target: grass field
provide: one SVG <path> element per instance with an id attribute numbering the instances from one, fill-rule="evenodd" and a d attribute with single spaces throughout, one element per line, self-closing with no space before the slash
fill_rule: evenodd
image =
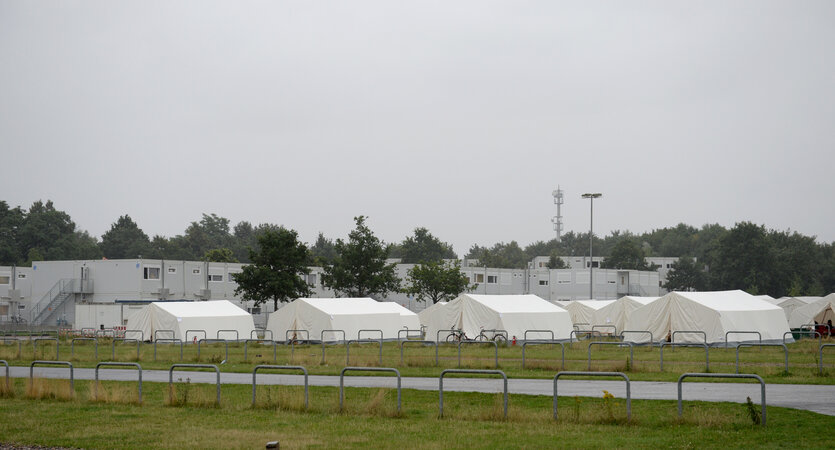
<path id="1" fill-rule="evenodd" d="M 633 380 L 658 381 L 675 381 L 682 372 L 705 372 L 705 353 L 702 347 L 664 348 L 664 371 L 660 370 L 660 350 L 656 347 L 634 347 L 634 361 L 629 361 L 629 348 L 608 345 L 592 347 L 591 371 L 624 371 Z M 744 348 L 740 350 L 740 372 L 758 374 L 770 383 L 835 384 L 835 349 L 827 348 L 824 353 L 825 371 L 821 376 L 818 372 L 818 340 L 804 340 L 788 345 L 790 373 L 784 374 L 784 353 L 782 347 Z M 403 376 L 423 376 L 436 377 L 442 369 L 458 367 L 458 348 L 450 345 L 441 345 L 436 367 L 434 347 L 415 344 L 406 345 L 402 365 L 400 359 L 400 348 L 396 342 L 386 342 L 383 346 L 383 362 L 378 361 L 379 349 L 377 344 L 350 345 L 350 365 L 397 367 Z M 528 345 L 525 350 L 525 368 L 522 368 L 522 346 L 498 347 L 499 368 L 514 378 L 551 378 L 559 370 L 588 370 L 588 342 L 576 342 L 565 346 L 565 368 L 561 363 L 561 350 L 559 345 Z M 224 344 L 201 345 L 199 358 L 196 344 L 186 344 L 183 349 L 183 362 L 220 364 L 221 370 L 231 372 L 251 372 L 255 364 L 273 364 L 273 349 L 271 345 L 249 344 L 244 359 L 244 343 L 231 343 L 227 354 Z M 276 346 L 276 363 L 306 366 L 311 374 L 336 375 L 347 365 L 345 345 L 325 347 L 325 364 L 322 364 L 322 347 L 317 345 L 286 346 Z M 111 359 L 112 341 L 102 338 L 98 348 L 98 361 L 139 361 L 144 369 L 167 369 L 172 363 L 180 361 L 180 345 L 159 344 L 155 363 L 153 344 L 143 344 L 140 349 L 140 359 L 136 359 L 136 345 L 132 343 L 118 343 L 115 348 L 115 358 Z M 55 342 L 41 341 L 35 348 L 32 342 L 26 342 L 18 353 L 17 343 L 0 342 L 0 357 L 13 365 L 28 365 L 33 359 L 56 359 Z M 72 361 L 76 367 L 93 367 L 96 363 L 94 342 L 76 341 L 72 353 L 70 341 L 60 341 L 59 359 Z M 495 348 L 483 345 L 467 345 L 462 347 L 462 366 L 470 368 L 494 368 Z M 710 372 L 733 373 L 735 369 L 736 348 L 710 348 Z"/>
<path id="2" fill-rule="evenodd" d="M 136 383 L 106 382 L 99 387 L 95 397 L 92 382 L 76 381 L 74 394 L 70 396 L 68 381 L 36 379 L 31 387 L 26 380 L 15 380 L 12 392 L 0 392 L 0 443 L 91 448 L 262 448 L 267 441 L 280 440 L 282 448 L 318 447 L 363 448 L 444 448 L 553 447 L 589 448 L 612 447 L 743 448 L 792 447 L 819 448 L 826 433 L 835 427 L 835 418 L 804 411 L 768 407 L 768 427 L 754 426 L 745 404 L 685 402 L 684 417 L 678 418 L 675 402 L 638 400 L 632 402 L 632 420 L 626 421 L 625 400 L 597 398 L 560 397 L 560 421 L 552 419 L 552 399 L 545 396 L 510 395 L 508 419 L 503 419 L 501 395 L 451 392 L 444 395 L 444 417 L 439 419 L 437 392 L 403 390 L 402 411 L 397 413 L 394 390 L 346 388 L 345 409 L 340 412 L 337 388 L 310 387 L 310 408 L 305 411 L 301 387 L 267 386 L 258 387 L 258 405 L 251 407 L 251 386 L 223 385 L 221 407 L 214 406 L 215 386 L 177 382 L 175 392 L 169 393 L 166 384 L 144 383 L 143 405 L 136 404 Z"/>

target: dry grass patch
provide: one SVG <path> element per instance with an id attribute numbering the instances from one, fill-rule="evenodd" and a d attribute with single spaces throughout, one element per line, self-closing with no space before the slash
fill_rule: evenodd
<path id="1" fill-rule="evenodd" d="M 49 380 L 36 377 L 28 381 L 26 385 L 25 396 L 31 399 L 51 399 L 67 401 L 72 400 L 75 396 L 68 380 Z"/>

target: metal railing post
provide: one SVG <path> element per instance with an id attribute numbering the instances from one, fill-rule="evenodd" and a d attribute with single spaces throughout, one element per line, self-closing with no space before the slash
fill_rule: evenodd
<path id="1" fill-rule="evenodd" d="M 59 352 L 59 342 L 58 338 L 46 337 L 38 337 L 40 338 L 36 338 L 32 339 L 35 356 L 37 355 L 37 343 L 40 341 L 54 341 L 56 345 L 56 360 L 60 359 Z"/>
<path id="2" fill-rule="evenodd" d="M 792 335 L 795 333 L 799 334 L 802 338 L 803 335 L 809 335 L 813 336 L 817 335 L 817 336 L 819 340 L 819 345 L 823 344 L 822 343 L 822 335 L 818 332 L 814 330 L 808 331 L 801 330 L 797 331 L 793 331 L 785 332 L 783 335 L 783 339 L 782 337 L 783 344 L 785 344 L 787 335 Z"/>
<path id="3" fill-rule="evenodd" d="M 161 338 L 157 339 L 155 337 L 154 342 L 154 360 L 156 363 L 157 357 L 157 343 L 180 343 L 180 361 L 184 360 L 183 359 L 183 344 L 182 340 L 176 338 L 172 339 Z"/>
<path id="4" fill-rule="evenodd" d="M 736 356 L 735 373 L 739 374 L 739 351 L 741 347 L 782 347 L 784 351 L 785 359 L 785 369 L 784 371 L 787 375 L 789 371 L 789 366 L 788 357 L 789 355 L 787 346 L 785 344 L 773 343 L 739 343 L 736 347 Z"/>
<path id="5" fill-rule="evenodd" d="M 823 374 L 823 349 L 826 347 L 835 347 L 835 344 L 828 343 L 826 344 L 821 344 L 819 347 L 819 374 Z"/>
<path id="6" fill-rule="evenodd" d="M 131 342 L 135 342 L 136 344 L 137 355 L 136 357 L 138 361 L 140 358 L 140 347 L 141 341 L 137 339 L 129 338 L 116 338 L 112 340 L 111 348 L 111 359 L 115 360 L 115 347 L 117 342 L 124 342 L 122 343 Z"/>
<path id="7" fill-rule="evenodd" d="M 61 361 L 53 361 L 35 360 L 30 363 L 30 375 L 29 377 L 30 385 L 33 381 L 33 373 L 35 365 L 58 365 L 65 366 L 69 367 L 70 371 L 70 377 L 71 393 L 74 397 L 75 393 L 74 388 L 74 368 L 71 362 Z"/>
<path id="8" fill-rule="evenodd" d="M 228 361 L 229 359 L 228 341 L 224 339 L 202 339 L 197 341 L 197 350 L 198 348 L 197 357 L 199 361 L 201 353 L 201 343 L 205 341 L 207 345 L 214 343 L 223 343 L 225 346 L 225 353 L 224 362 Z"/>
<path id="9" fill-rule="evenodd" d="M 758 337 L 758 343 L 762 345 L 762 336 L 760 332 L 758 331 L 727 331 L 725 334 L 725 348 L 728 348 L 728 338 L 729 334 L 756 334 Z"/>
<path id="10" fill-rule="evenodd" d="M 322 357 L 321 364 L 325 364 L 325 352 L 326 342 L 324 336 L 326 332 L 331 333 L 342 333 L 342 342 L 346 342 L 346 334 L 344 330 L 328 329 L 323 329 L 320 334 L 320 338 L 322 347 Z M 338 346 L 338 341 L 336 341 Z"/>
<path id="11" fill-rule="evenodd" d="M 385 372 L 395 373 L 397 377 L 397 412 L 400 413 L 401 409 L 401 376 L 399 371 L 395 368 L 360 367 L 344 367 L 340 373 L 339 405 L 339 409 L 342 410 L 344 401 L 344 376 L 347 371 L 362 371 Z"/>
<path id="12" fill-rule="evenodd" d="M 623 336 L 627 333 L 630 333 L 649 334 L 650 338 L 649 344 L 650 350 L 654 345 L 654 337 L 652 332 L 647 330 L 625 330 L 620 333 L 621 340 L 625 340 L 625 336 Z M 642 344 L 638 344 L 636 345 L 640 345 Z"/>
<path id="13" fill-rule="evenodd" d="M 97 397 L 98 386 L 99 382 L 99 368 L 102 366 L 112 366 L 133 367 L 137 368 L 138 374 L 138 401 L 141 405 L 142 401 L 142 370 L 141 366 L 137 363 L 121 362 L 99 362 L 95 367 L 95 376 L 94 395 Z"/>
<path id="14" fill-rule="evenodd" d="M 753 379 L 757 380 L 761 386 L 761 408 L 762 426 L 766 426 L 766 390 L 764 381 L 760 376 L 753 374 L 722 374 L 700 373 L 685 373 L 678 378 L 677 385 L 678 414 L 680 418 L 683 412 L 682 409 L 682 381 L 686 378 L 694 377 L 705 378 L 720 378 Z"/>
<path id="15" fill-rule="evenodd" d="M 676 334 L 700 334 L 703 336 L 704 344 L 708 345 L 707 344 L 707 340 L 706 333 L 705 331 L 693 330 L 678 330 L 676 331 L 672 331 L 671 336 L 671 342 L 669 343 L 675 343 L 675 338 Z"/>
<path id="16" fill-rule="evenodd" d="M 554 330 L 547 330 L 534 329 L 530 330 L 525 330 L 523 336 L 523 340 L 526 341 L 528 340 L 528 333 L 549 333 L 550 337 L 549 341 L 554 341 L 555 339 L 555 335 L 553 331 Z"/>
<path id="17" fill-rule="evenodd" d="M 252 406 L 255 406 L 256 400 L 256 374 L 259 369 L 284 370 L 302 370 L 304 377 L 304 395 L 305 409 L 308 409 L 309 402 L 308 400 L 309 396 L 308 391 L 308 380 L 309 376 L 306 368 L 301 366 L 271 365 L 258 365 L 253 369 L 252 376 Z"/>
<path id="18" fill-rule="evenodd" d="M 556 344 L 560 345 L 561 349 L 561 368 L 564 369 L 565 367 L 565 347 L 564 342 L 555 340 L 535 340 L 529 341 L 525 340 L 522 345 L 522 367 L 524 370 L 526 363 L 526 346 L 529 345 Z"/>
<path id="19" fill-rule="evenodd" d="M 627 375 L 621 372 L 592 372 L 570 371 L 563 371 L 556 374 L 553 380 L 553 417 L 556 421 L 558 418 L 558 379 L 563 376 L 583 376 L 606 377 L 610 376 L 615 377 L 621 377 L 626 381 L 627 419 L 631 420 L 631 382 Z"/>
<path id="20" fill-rule="evenodd" d="M 219 407 L 221 398 L 221 390 L 220 373 L 219 369 L 216 365 L 202 364 L 173 364 L 169 369 L 169 392 L 173 382 L 173 373 L 174 369 L 178 367 L 185 368 L 187 367 L 192 368 L 210 368 L 215 370 L 216 374 L 216 403 Z"/>

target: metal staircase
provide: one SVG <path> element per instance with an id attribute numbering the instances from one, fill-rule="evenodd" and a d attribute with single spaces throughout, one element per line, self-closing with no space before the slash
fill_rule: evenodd
<path id="1" fill-rule="evenodd" d="M 76 284 L 80 288 L 81 284 L 81 280 L 71 279 L 60 279 L 53 286 L 37 303 L 33 304 L 30 313 L 30 324 L 35 326 L 43 324 L 56 309 L 62 306 L 65 302 L 74 297 L 74 293 L 81 289 L 76 289 Z"/>

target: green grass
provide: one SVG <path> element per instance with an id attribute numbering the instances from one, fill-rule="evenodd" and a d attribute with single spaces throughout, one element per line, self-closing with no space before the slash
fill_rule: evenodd
<path id="1" fill-rule="evenodd" d="M 91 448 L 262 448 L 267 441 L 280 440 L 282 448 L 319 447 L 360 448 L 435 448 L 560 447 L 583 448 L 617 447 L 643 448 L 650 447 L 794 447 L 819 448 L 822 431 L 835 427 L 835 418 L 804 411 L 768 407 L 768 427 L 753 426 L 744 404 L 686 402 L 684 416 L 679 420 L 675 401 L 632 401 L 632 420 L 626 420 L 624 399 L 609 400 L 611 409 L 603 398 L 560 397 L 560 421 L 552 420 L 552 398 L 545 396 L 510 395 L 508 419 L 502 417 L 501 395 L 451 392 L 444 395 L 445 417 L 439 419 L 437 392 L 403 390 L 403 411 L 398 415 L 394 390 L 346 388 L 344 411 L 338 409 L 338 389 L 326 387 L 310 387 L 310 410 L 304 410 L 302 387 L 258 386 L 258 407 L 250 407 L 251 386 L 223 385 L 221 407 L 214 407 L 214 385 L 177 383 L 174 396 L 181 399 L 183 390 L 188 389 L 188 403 L 180 406 L 167 406 L 167 384 L 144 383 L 144 404 L 136 405 L 136 382 L 104 382 L 99 388 L 99 401 L 93 401 L 91 382 L 76 381 L 75 397 L 67 400 L 68 382 L 56 380 L 40 380 L 37 398 L 27 398 L 27 380 L 14 381 L 14 395 L 0 400 L 0 443 Z"/>
<path id="2" fill-rule="evenodd" d="M 818 341 L 805 340 L 789 345 L 790 374 L 783 374 L 783 349 L 770 347 L 740 349 L 740 372 L 759 374 L 769 383 L 835 384 L 835 351 L 828 349 L 824 353 L 825 371 L 822 376 L 818 374 Z M 659 348 L 635 347 L 634 360 L 627 368 L 628 347 L 592 346 L 592 371 L 625 371 L 632 380 L 657 381 L 675 381 L 682 372 L 704 372 L 704 350 L 700 348 L 664 348 L 664 370 L 660 371 Z M 435 366 L 434 347 L 412 344 L 405 347 L 403 364 L 400 363 L 400 348 L 396 342 L 388 342 L 384 344 L 382 365 L 378 361 L 378 348 L 376 344 L 352 345 L 350 365 L 397 367 L 403 376 L 420 376 L 437 377 L 442 369 L 458 367 L 457 347 L 443 344 L 439 351 L 439 365 Z M 226 357 L 224 344 L 202 345 L 199 360 L 196 345 L 190 344 L 184 346 L 183 362 L 218 364 L 223 372 L 251 372 L 255 364 L 273 364 L 272 346 L 251 344 L 244 361 L 244 348 L 242 344 L 230 344 L 228 362 L 220 364 Z M 522 350 L 520 346 L 499 347 L 499 368 L 512 378 L 551 378 L 560 368 L 560 346 L 542 345 L 529 345 L 526 350 L 526 368 L 522 369 Z M 321 346 L 290 346 L 278 345 L 276 364 L 304 365 L 312 374 L 337 375 L 346 364 L 345 346 L 326 346 L 326 364 L 321 364 Z M 55 359 L 55 346 L 53 342 L 40 342 L 36 352 L 31 342 L 26 342 L 19 355 L 16 344 L 0 343 L 0 359 L 6 359 L 13 365 L 28 365 L 33 359 Z M 180 362 L 179 345 L 158 344 L 156 363 L 152 344 L 142 344 L 139 361 L 144 369 L 167 369 L 172 363 Z M 462 346 L 462 367 L 487 369 L 494 367 L 494 348 L 482 345 Z M 70 341 L 61 341 L 60 360 L 71 360 L 76 367 L 92 367 L 96 364 L 93 342 L 76 341 L 74 357 L 70 359 Z M 710 348 L 710 372 L 734 373 L 736 349 Z M 566 370 L 588 370 L 588 343 L 566 345 Z M 115 361 L 136 361 L 136 345 L 131 343 L 117 343 Z M 99 361 L 111 361 L 111 341 L 103 338 L 99 344 Z"/>

